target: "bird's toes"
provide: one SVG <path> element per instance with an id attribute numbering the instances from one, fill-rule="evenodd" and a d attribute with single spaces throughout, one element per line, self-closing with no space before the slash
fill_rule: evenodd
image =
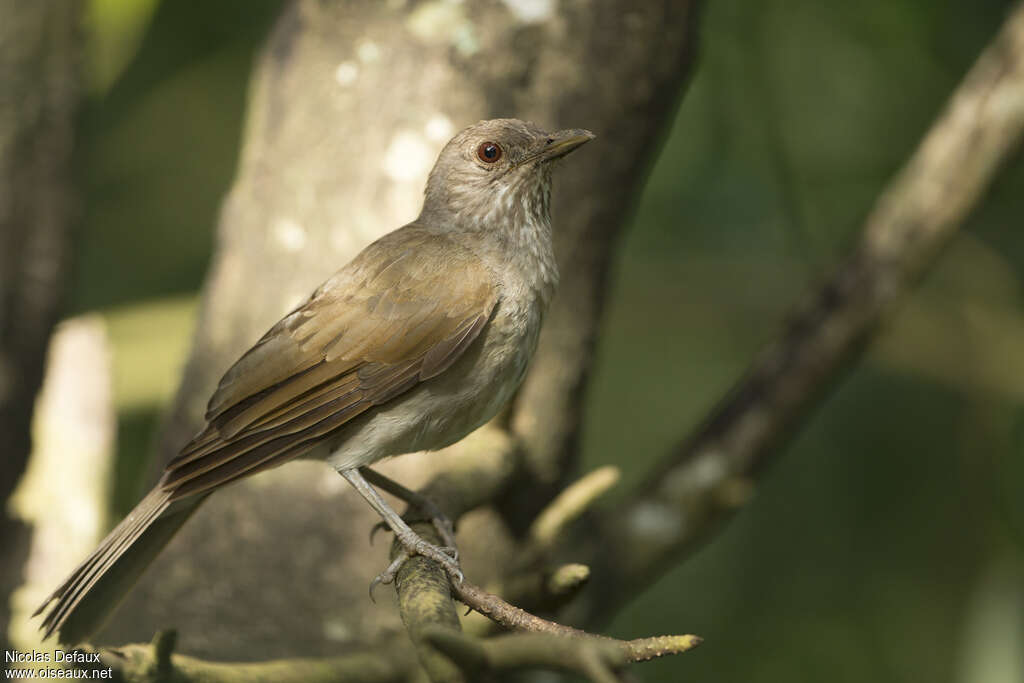
<path id="1" fill-rule="evenodd" d="M 400 567 L 410 558 L 410 554 L 403 550 L 399 554 L 388 566 L 388 567 L 374 578 L 371 582 L 369 588 L 369 594 L 371 601 L 375 603 L 374 591 L 379 584 L 387 585 L 393 583 Z"/>
<path id="2" fill-rule="evenodd" d="M 384 522 L 382 521 L 375 524 L 371 529 L 369 535 L 369 539 L 370 545 L 373 545 L 375 537 L 377 533 L 383 530 L 390 531 L 390 527 Z"/>

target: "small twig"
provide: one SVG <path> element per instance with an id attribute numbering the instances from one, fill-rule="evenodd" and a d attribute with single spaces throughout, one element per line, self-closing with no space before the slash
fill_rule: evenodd
<path id="1" fill-rule="evenodd" d="M 490 589 L 504 596 L 506 600 L 520 606 L 529 611 L 554 612 L 575 598 L 588 583 L 591 575 L 591 570 L 586 564 L 570 563 L 553 567 L 541 566 L 533 566 L 497 581 L 488 584 Z"/>
<path id="2" fill-rule="evenodd" d="M 554 600 L 564 600 L 576 595 L 589 580 L 592 571 L 587 565 L 572 563 L 557 567 L 554 571 L 544 577 L 544 594 Z"/>
<path id="3" fill-rule="evenodd" d="M 628 662 L 640 662 L 667 655 L 682 653 L 699 645 L 703 640 L 695 635 L 661 636 L 625 641 L 591 633 L 539 617 L 519 608 L 467 581 L 452 587 L 456 597 L 466 605 L 508 629 L 533 632 L 566 637 L 591 639 L 603 643 L 613 644 L 623 652 Z"/>
<path id="4" fill-rule="evenodd" d="M 592 471 L 568 486 L 554 498 L 532 523 L 529 534 L 534 544 L 541 549 L 552 547 L 573 521 L 577 519 L 599 498 L 618 482 L 621 474 L 619 468 L 612 466 L 605 466 Z"/>
<path id="5" fill-rule="evenodd" d="M 430 644 L 449 658 L 472 680 L 478 680 L 483 673 L 491 671 L 511 671 L 527 669 L 543 669 L 582 674 L 595 683 L 620 683 L 620 678 L 616 673 L 628 664 L 637 660 L 621 642 L 608 639 L 556 636 L 549 634 L 522 632 L 506 634 L 485 639 L 442 628 L 430 628 L 422 634 Z"/>
<path id="6" fill-rule="evenodd" d="M 177 632 L 172 629 L 158 631 L 152 640 L 153 656 L 157 675 L 164 677 L 169 676 L 173 668 L 172 659 L 173 653 L 177 643 Z"/>
<path id="7" fill-rule="evenodd" d="M 614 671 L 628 663 L 618 649 L 607 644 L 585 639 L 556 637 L 533 633 L 517 633 L 483 639 L 444 629 L 432 629 L 424 635 L 430 643 L 454 662 L 473 680 L 479 680 L 486 672 L 532 669 L 544 669 L 584 675 L 595 683 L 620 683 Z"/>

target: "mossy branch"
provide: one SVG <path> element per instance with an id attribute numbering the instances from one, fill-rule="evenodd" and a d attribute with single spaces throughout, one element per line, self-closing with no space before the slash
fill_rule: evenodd
<path id="1" fill-rule="evenodd" d="M 693 635 L 662 636 L 625 641 L 590 633 L 536 616 L 467 581 L 450 587 L 443 571 L 433 563 L 419 558 L 414 558 L 404 565 L 396 582 L 403 619 L 417 647 L 421 662 L 433 682 L 473 680 L 483 672 L 539 668 L 576 673 L 600 682 L 617 680 L 612 672 L 628 664 L 685 652 L 701 644 L 701 638 Z M 455 615 L 451 598 L 452 592 L 461 602 L 504 627 L 517 633 L 481 638 L 463 633 L 456 622 L 451 621 Z M 428 535 L 432 528 L 424 524 L 417 531 Z M 451 670 L 452 665 L 458 667 L 459 674 Z"/>
<path id="2" fill-rule="evenodd" d="M 395 582 L 402 619 L 416 647 L 421 663 L 434 683 L 474 680 L 479 671 L 525 668 L 547 668 L 578 673 L 597 681 L 613 680 L 610 672 L 628 663 L 684 652 L 698 645 L 702 639 L 694 635 L 669 636 L 623 641 L 590 633 L 538 617 L 467 581 L 451 585 L 445 572 L 433 562 L 414 556 L 401 567 Z M 437 495 L 438 505 L 454 519 L 478 504 L 495 498 L 516 470 L 508 465 L 518 450 L 507 447 L 491 458 L 475 455 L 454 463 L 452 468 L 437 476 L 417 496 Z M 532 535 L 543 547 L 554 541 L 574 518 L 579 516 L 619 479 L 615 468 L 603 468 L 583 478 L 555 499 L 538 520 L 548 520 L 534 527 L 546 530 Z M 508 630 L 530 633 L 482 639 L 462 633 L 453 597 Z M 553 592 L 575 593 L 590 574 L 586 567 L 574 564 L 553 573 L 536 572 Z M 440 543 L 438 531 L 429 522 L 418 522 L 412 526 L 427 542 Z M 392 547 L 392 559 L 403 552 L 397 541 Z M 410 499 L 405 491 L 397 494 Z"/>
<path id="3" fill-rule="evenodd" d="M 100 649 L 100 668 L 112 668 L 125 683 L 186 683 L 191 682 L 214 683 L 400 683 L 412 680 L 416 662 L 410 652 L 401 648 L 369 649 L 335 657 L 282 659 L 262 662 L 211 662 L 173 653 L 176 639 L 175 631 L 162 631 L 156 635 L 151 643 Z"/>

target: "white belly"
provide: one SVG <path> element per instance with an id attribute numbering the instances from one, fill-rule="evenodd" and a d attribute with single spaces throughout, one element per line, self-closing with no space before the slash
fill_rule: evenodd
<path id="1" fill-rule="evenodd" d="M 386 457 L 419 451 L 440 449 L 456 442 L 495 416 L 514 394 L 523 378 L 536 346 L 541 324 L 542 308 L 537 301 L 532 303 L 503 300 L 479 337 L 458 361 L 442 374 L 414 388 L 385 405 L 374 408 L 342 429 L 332 443 L 315 455 L 326 458 L 331 465 L 340 470 L 367 465 Z"/>

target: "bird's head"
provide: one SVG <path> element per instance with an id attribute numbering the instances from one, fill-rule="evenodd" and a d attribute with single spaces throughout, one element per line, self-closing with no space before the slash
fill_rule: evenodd
<path id="1" fill-rule="evenodd" d="M 591 132 L 579 128 L 549 133 L 530 123 L 515 119 L 493 119 L 479 122 L 463 130 L 450 140 L 441 152 L 430 174 L 425 193 L 424 214 L 435 213 L 458 219 L 457 223 L 517 222 L 518 217 L 541 218 L 547 221 L 550 192 L 552 162 L 564 156 L 595 137 Z"/>

